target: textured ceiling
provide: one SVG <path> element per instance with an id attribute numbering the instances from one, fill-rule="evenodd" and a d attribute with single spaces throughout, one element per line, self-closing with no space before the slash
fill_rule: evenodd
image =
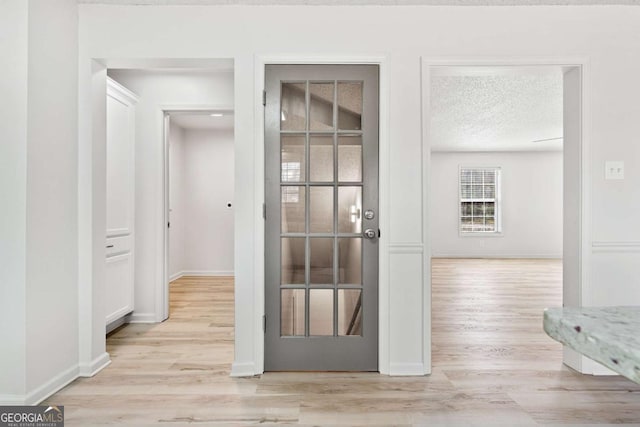
<path id="1" fill-rule="evenodd" d="M 431 126 L 432 150 L 437 151 L 537 151 L 562 149 L 562 140 L 542 141 L 562 137 L 563 104 L 562 73 L 560 67 L 547 67 L 518 69 L 510 67 L 497 67 L 480 69 L 472 67 L 452 67 L 433 76 L 431 87 Z"/>
<path id="2" fill-rule="evenodd" d="M 391 6 L 404 5 L 440 5 L 463 6 L 511 6 L 562 5 L 640 5 L 640 0 L 79 0 L 77 3 L 146 5 L 266 5 L 335 5 L 340 6 L 345 5 L 387 5 Z"/>
<path id="3" fill-rule="evenodd" d="M 173 113 L 171 116 L 171 124 L 176 125 L 187 130 L 233 130 L 234 122 L 234 118 L 233 113 L 224 113 L 224 117 L 212 117 L 209 113 L 203 114 L 195 114 L 191 113 L 189 114 Z"/>

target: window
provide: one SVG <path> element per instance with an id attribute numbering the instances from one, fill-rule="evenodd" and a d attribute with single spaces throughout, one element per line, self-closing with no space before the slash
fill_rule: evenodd
<path id="1" fill-rule="evenodd" d="M 499 201 L 500 195 L 500 168 L 474 168 L 460 167 L 460 223 L 459 228 L 461 233 L 497 233 L 501 232 L 500 221 L 500 205 Z"/>

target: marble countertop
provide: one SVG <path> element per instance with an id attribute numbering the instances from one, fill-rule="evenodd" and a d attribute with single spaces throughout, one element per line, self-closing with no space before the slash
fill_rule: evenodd
<path id="1" fill-rule="evenodd" d="M 618 307 L 560 308 L 547 308 L 544 313 L 544 330 L 549 336 L 635 382 L 640 384 L 640 306 L 621 306 Z"/>

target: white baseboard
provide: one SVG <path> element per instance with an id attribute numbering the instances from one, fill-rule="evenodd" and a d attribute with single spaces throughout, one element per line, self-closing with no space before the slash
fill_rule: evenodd
<path id="1" fill-rule="evenodd" d="M 50 380 L 26 395 L 24 401 L 24 405 L 36 405 L 60 390 L 73 381 L 79 376 L 79 369 L 78 365 L 74 365 L 61 373 L 55 376 Z"/>
<path id="2" fill-rule="evenodd" d="M 423 376 L 427 374 L 428 370 L 425 369 L 425 365 L 422 363 L 391 363 L 389 367 L 389 376 Z"/>
<path id="3" fill-rule="evenodd" d="M 582 361 L 583 372 L 589 374 L 596 376 L 619 376 L 619 374 L 611 370 L 605 366 L 584 356 L 583 357 L 583 363 Z"/>
<path id="4" fill-rule="evenodd" d="M 234 362 L 232 366 L 230 377 L 247 377 L 257 375 L 255 368 L 255 364 L 252 362 L 246 362 L 242 363 Z"/>
<path id="5" fill-rule="evenodd" d="M 619 376 L 619 374 L 611 370 L 605 366 L 589 358 L 566 346 L 563 346 L 563 363 L 567 366 L 579 373 L 587 375 L 602 376 Z"/>
<path id="6" fill-rule="evenodd" d="M 563 344 L 563 363 L 570 368 L 580 373 L 584 373 L 582 365 L 583 361 L 583 356 L 571 348 Z"/>
<path id="7" fill-rule="evenodd" d="M 170 282 L 186 276 L 192 276 L 205 277 L 209 276 L 214 277 L 225 277 L 234 276 L 234 271 L 207 270 L 186 270 L 176 273 L 170 276 Z"/>
<path id="8" fill-rule="evenodd" d="M 23 395 L 0 395 L 0 406 L 20 406 L 25 405 L 25 396 Z"/>
<path id="9" fill-rule="evenodd" d="M 560 254 L 456 254 L 436 253 L 432 253 L 430 257 L 435 258 L 474 259 L 562 259 L 564 255 Z"/>
<path id="10" fill-rule="evenodd" d="M 154 313 L 139 313 L 133 312 L 130 316 L 128 323 L 159 323 L 156 319 L 156 314 Z"/>
<path id="11" fill-rule="evenodd" d="M 127 315 L 123 316 L 111 322 L 106 325 L 106 334 L 108 334 L 118 328 L 130 322 L 131 313 Z"/>
<path id="12" fill-rule="evenodd" d="M 104 352 L 103 354 L 97 357 L 89 363 L 79 363 L 79 376 L 84 377 L 92 377 L 106 367 L 111 363 L 110 357 L 108 353 Z"/>

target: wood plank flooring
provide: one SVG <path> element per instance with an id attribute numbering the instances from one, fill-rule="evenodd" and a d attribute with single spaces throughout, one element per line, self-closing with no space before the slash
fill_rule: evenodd
<path id="1" fill-rule="evenodd" d="M 640 425 L 640 386 L 620 377 L 593 377 L 578 374 L 561 365 L 561 346 L 542 332 L 542 311 L 544 307 L 561 305 L 561 262 L 554 260 L 462 260 L 436 259 L 433 263 L 433 374 L 426 377 L 390 377 L 372 373 L 269 373 L 253 378 L 229 378 L 230 366 L 233 359 L 233 278 L 182 278 L 171 284 L 171 318 L 162 324 L 132 324 L 119 329 L 108 337 L 107 350 L 111 355 L 113 363 L 93 378 L 78 379 L 46 402 L 65 406 L 67 426 L 118 424 L 137 426 L 156 425 L 349 425 L 502 425 L 506 426 L 626 423 Z"/>

